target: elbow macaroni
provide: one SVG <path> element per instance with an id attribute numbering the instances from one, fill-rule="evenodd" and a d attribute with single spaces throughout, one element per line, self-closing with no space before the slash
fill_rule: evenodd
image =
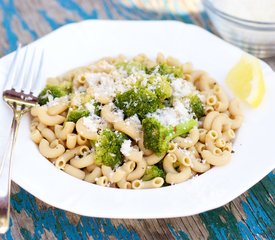
<path id="1" fill-rule="evenodd" d="M 106 79 L 97 77 L 101 74 L 106 78 L 116 70 L 116 64 L 125 63 L 126 59 L 122 56 L 115 58 L 104 58 L 92 65 L 73 70 L 61 77 L 49 79 L 50 84 L 58 85 L 64 81 L 72 81 L 72 89 L 79 95 L 73 98 L 69 95 L 59 98 L 55 102 L 41 106 L 36 106 L 31 109 L 32 120 L 30 126 L 31 138 L 38 146 L 40 153 L 61 170 L 79 179 L 102 186 L 108 186 L 126 189 L 135 189 L 158 188 L 165 184 L 175 184 L 183 182 L 189 179 L 195 174 L 201 174 L 207 171 L 212 167 L 225 165 L 231 160 L 232 144 L 236 136 L 236 130 L 240 128 L 244 118 L 238 100 L 228 98 L 220 85 L 205 72 L 200 70 L 194 70 L 191 63 L 181 63 L 172 57 L 166 58 L 159 53 L 155 61 L 150 60 L 145 54 L 140 54 L 133 59 L 149 68 L 154 68 L 161 64 L 182 70 L 182 77 L 176 77 L 177 81 L 187 81 L 193 85 L 196 92 L 204 105 L 204 116 L 197 120 L 198 124 L 190 130 L 187 134 L 179 136 L 170 141 L 166 152 L 159 154 L 145 148 L 141 120 L 132 117 L 126 118 L 122 110 L 118 109 L 115 104 L 116 94 L 108 95 L 107 88 L 115 89 L 116 85 L 104 86 Z M 108 127 L 113 131 L 125 134 L 131 141 L 131 148 L 126 151 L 121 151 L 122 161 L 119 166 L 111 167 L 97 162 L 95 148 L 102 130 Z M 92 99 L 99 104 L 100 113 L 97 118 L 104 121 L 104 125 L 87 125 L 86 115 L 74 121 L 67 121 L 68 112 L 81 106 L 89 109 L 94 107 L 86 104 Z M 153 176 L 147 181 L 143 180 L 147 170 L 155 166 L 162 169 L 164 173 L 163 177 Z M 95 84 L 91 87 L 89 76 L 95 74 Z M 82 90 L 90 96 L 86 99 L 82 99 Z M 104 91 L 99 94 L 97 92 L 101 87 Z M 115 75 L 115 82 L 121 76 Z M 123 76 L 128 73 L 124 69 Z M 170 82 L 175 80 L 171 77 Z"/>

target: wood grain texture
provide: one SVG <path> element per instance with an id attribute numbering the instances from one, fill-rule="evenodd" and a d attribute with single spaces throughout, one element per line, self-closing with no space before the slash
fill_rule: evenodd
<path id="1" fill-rule="evenodd" d="M 274 185 L 275 173 L 271 173 L 241 196 L 223 207 L 194 216 L 182 218 L 142 220 L 114 220 L 84 217 L 57 209 L 46 204 L 37 199 L 15 184 L 12 184 L 12 193 L 11 228 L 8 233 L 0 237 L 0 239 L 134 239 L 255 239 L 275 239 L 275 214 L 274 199 L 275 189 Z M 173 19 L 196 24 L 210 30 L 211 26 L 199 0 L 87 0 L 0 0 L 0 57 L 16 49 L 17 40 L 26 44 L 40 37 L 65 24 L 86 19 L 97 19 L 158 20 Z M 275 58 L 267 60 L 275 70 Z"/>

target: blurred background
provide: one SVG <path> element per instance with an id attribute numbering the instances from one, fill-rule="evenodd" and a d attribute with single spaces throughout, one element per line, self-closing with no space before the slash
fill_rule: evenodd
<path id="1" fill-rule="evenodd" d="M 18 40 L 24 44 L 34 40 L 65 24 L 88 19 L 144 20 L 175 20 L 198 25 L 221 36 L 228 41 L 259 57 L 263 58 L 270 57 L 275 55 L 275 0 L 244 0 L 240 1 L 236 0 L 134 0 L 37 0 L 0 0 L 0 21 L 4 27 L 0 29 L 0 55 L 5 54 L 15 49 L 16 44 Z"/>
<path id="2" fill-rule="evenodd" d="M 135 0 L 46 0 L 0 0 L 0 23 L 3 27 L 0 28 L 0 55 L 5 54 L 15 49 L 17 40 L 25 44 L 38 38 L 65 24 L 79 21 L 87 19 L 106 19 L 129 20 L 177 20 L 189 23 L 193 23 L 209 29 L 209 24 L 205 12 L 203 11 L 202 4 L 200 0 Z"/>

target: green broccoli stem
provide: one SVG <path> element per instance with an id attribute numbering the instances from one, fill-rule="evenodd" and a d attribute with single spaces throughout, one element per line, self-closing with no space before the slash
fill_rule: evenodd
<path id="1" fill-rule="evenodd" d="M 171 136 L 170 140 L 171 140 L 181 135 L 188 133 L 193 127 L 197 125 L 197 121 L 193 119 L 191 119 L 187 121 L 179 124 L 174 127 L 173 130 L 173 134 Z"/>

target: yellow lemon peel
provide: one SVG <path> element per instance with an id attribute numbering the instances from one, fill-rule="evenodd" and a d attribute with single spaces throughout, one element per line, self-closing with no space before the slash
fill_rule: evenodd
<path id="1" fill-rule="evenodd" d="M 246 102 L 252 107 L 256 108 L 260 105 L 264 97 L 265 93 L 265 84 L 261 67 L 258 59 L 250 55 L 247 54 L 242 56 L 240 60 L 229 72 L 226 78 L 226 83 L 235 95 L 241 99 Z"/>

